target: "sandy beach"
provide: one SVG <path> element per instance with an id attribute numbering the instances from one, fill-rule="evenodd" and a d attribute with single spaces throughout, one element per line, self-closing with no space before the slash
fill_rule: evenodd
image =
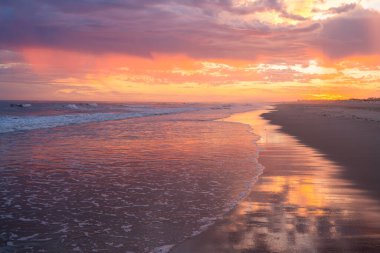
<path id="1" fill-rule="evenodd" d="M 253 186 L 250 195 L 231 212 L 205 232 L 182 243 L 171 251 L 176 253 L 205 252 L 323 252 L 380 252 L 380 206 L 376 192 L 378 188 L 375 183 L 378 177 L 379 159 L 377 155 L 379 144 L 379 126 L 377 121 L 364 115 L 369 114 L 373 118 L 378 111 L 366 108 L 338 107 L 332 104 L 322 105 L 289 104 L 276 106 L 276 110 L 261 110 L 233 115 L 225 120 L 247 124 L 253 128 L 254 133 L 261 136 L 258 145 L 260 149 L 259 161 L 265 168 L 257 183 Z M 358 116 L 352 117 L 352 112 Z"/>
<path id="2" fill-rule="evenodd" d="M 357 187 L 371 191 L 374 197 L 380 199 L 380 155 L 379 151 L 380 143 L 380 102 L 345 101 L 337 102 L 326 102 L 282 104 L 276 106 L 276 110 L 263 116 L 272 123 L 281 126 L 283 131 L 300 139 L 302 142 L 319 150 L 330 159 L 342 165 L 344 169 L 340 175 L 354 182 Z"/>
<path id="3" fill-rule="evenodd" d="M 264 0 L 181 1 L 126 0 L 20 1 L 0 0 L 0 253 L 27 252 L 196 253 L 380 253 L 380 0 L 320 1 Z"/>

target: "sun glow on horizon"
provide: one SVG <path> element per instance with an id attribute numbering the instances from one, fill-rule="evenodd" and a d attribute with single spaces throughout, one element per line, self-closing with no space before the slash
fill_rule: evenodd
<path id="1" fill-rule="evenodd" d="M 360 98 L 380 95 L 380 35 L 377 28 L 380 24 L 380 8 L 375 1 L 299 1 L 240 1 L 234 0 L 223 5 L 200 1 L 199 8 L 180 3 L 164 3 L 140 7 L 152 15 L 167 15 L 168 21 L 165 27 L 143 23 L 151 17 L 141 12 L 130 12 L 134 19 L 112 6 L 101 15 L 89 17 L 86 11 L 70 14 L 85 23 L 79 25 L 88 33 L 67 32 L 54 39 L 45 42 L 44 33 L 38 34 L 32 25 L 28 38 L 0 38 L 0 53 L 1 99 L 113 100 L 219 102 L 217 101 L 245 102 L 255 100 L 263 101 L 313 99 L 339 100 L 353 97 Z M 107 27 L 114 19 L 118 15 L 120 24 L 125 24 L 126 34 L 121 28 L 116 32 L 117 24 Z M 89 27 L 86 20 L 97 22 L 108 29 Z M 63 17 L 69 14 L 58 7 L 48 5 Z M 26 30 L 30 28 L 32 24 L 24 24 Z M 347 24 L 353 28 L 347 33 Z M 39 14 L 45 11 L 37 8 Z M 129 26 L 135 22 L 141 25 Z M 28 44 L 22 41 L 35 41 Z M 9 29 L 16 27 L 4 25 Z"/>

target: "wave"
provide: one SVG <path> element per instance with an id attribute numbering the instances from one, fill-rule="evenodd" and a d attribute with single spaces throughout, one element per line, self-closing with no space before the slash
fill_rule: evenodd
<path id="1" fill-rule="evenodd" d="M 107 121 L 128 119 L 129 118 L 133 118 L 150 116 L 172 114 L 200 110 L 200 108 L 150 108 L 143 111 L 135 112 L 113 113 L 100 112 L 96 113 L 82 113 L 47 116 L 0 116 L 0 133 L 5 133 L 19 131 L 23 131 L 47 128 L 51 128 L 68 125 Z"/>

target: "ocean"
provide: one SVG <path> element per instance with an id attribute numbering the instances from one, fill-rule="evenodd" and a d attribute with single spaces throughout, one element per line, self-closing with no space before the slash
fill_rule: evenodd
<path id="1" fill-rule="evenodd" d="M 250 191 L 252 185 L 262 172 L 262 167 L 258 162 L 257 136 L 248 125 L 220 120 L 234 113 L 255 109 L 258 105 L 167 103 L 79 103 L 55 102 L 22 102 L 2 101 L 0 107 L 0 252 L 23 251 L 42 252 L 167 252 L 175 245 L 202 232 L 228 212 Z"/>

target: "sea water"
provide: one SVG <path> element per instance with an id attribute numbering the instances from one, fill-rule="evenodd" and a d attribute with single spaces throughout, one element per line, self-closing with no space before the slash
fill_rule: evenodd
<path id="1" fill-rule="evenodd" d="M 197 104 L 177 104 L 163 103 L 157 104 L 41 103 L 28 102 L 32 106 L 10 106 L 10 102 L 0 102 L 0 251 L 68 252 L 167 252 L 174 245 L 203 231 L 230 210 L 246 195 L 261 172 L 261 168 L 257 161 L 256 137 L 247 125 L 217 120 L 238 111 L 251 109 L 253 106 Z"/>

